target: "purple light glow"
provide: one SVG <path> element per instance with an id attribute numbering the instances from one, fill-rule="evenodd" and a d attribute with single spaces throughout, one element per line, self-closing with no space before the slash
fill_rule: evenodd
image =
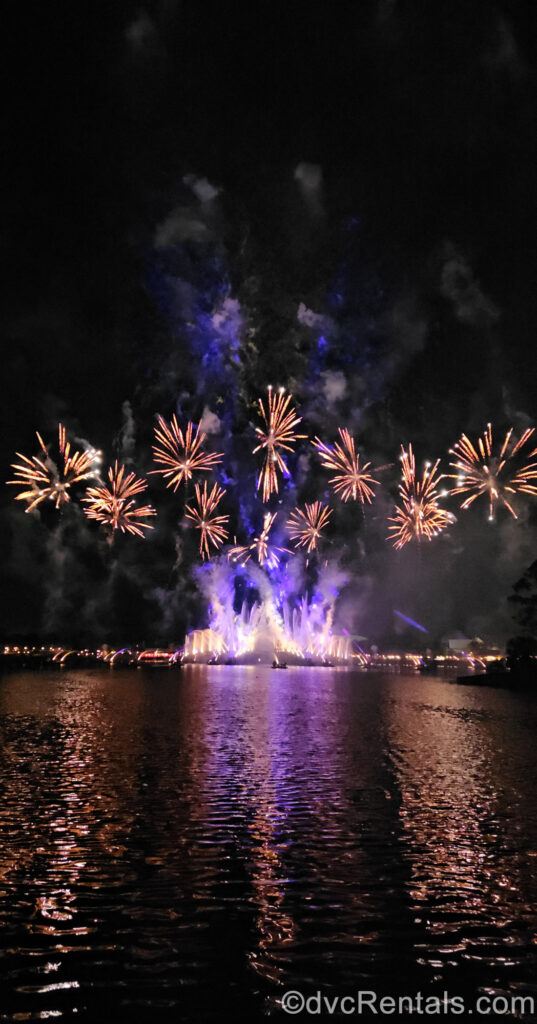
<path id="1" fill-rule="evenodd" d="M 405 615 L 401 612 L 395 609 L 393 613 L 408 624 L 415 628 L 424 633 L 428 633 L 428 630 L 424 627 L 411 618 Z"/>

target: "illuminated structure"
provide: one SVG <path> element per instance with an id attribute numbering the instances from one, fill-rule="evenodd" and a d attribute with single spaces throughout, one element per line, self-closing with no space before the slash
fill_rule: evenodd
<path id="1" fill-rule="evenodd" d="M 335 600 L 335 595 L 327 601 L 317 598 L 309 602 L 304 598 L 294 608 L 285 600 L 278 609 L 268 578 L 262 585 L 259 571 L 255 582 L 261 593 L 260 599 L 251 604 L 244 600 L 238 612 L 233 608 L 234 580 L 229 569 L 229 575 L 215 582 L 220 583 L 220 594 L 215 590 L 211 604 L 212 617 L 209 628 L 192 631 L 186 638 L 184 656 L 186 661 L 250 664 L 281 662 L 299 664 L 349 663 L 352 655 L 352 640 L 350 636 L 334 634 L 331 630 Z"/>

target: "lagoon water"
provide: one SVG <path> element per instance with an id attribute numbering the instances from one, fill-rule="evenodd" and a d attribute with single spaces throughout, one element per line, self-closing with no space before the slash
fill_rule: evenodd
<path id="1" fill-rule="evenodd" d="M 6 674 L 0 681 L 1 778 L 0 827 L 0 951 L 2 982 L 0 1021 L 56 1019 L 78 1021 L 178 1022 L 286 1019 L 279 1002 L 285 990 L 343 995 L 371 989 L 382 995 L 448 993 L 471 1000 L 480 993 L 537 994 L 537 696 L 455 685 L 436 677 L 364 674 L 332 669 L 288 669 L 189 666 L 182 670 L 86 670 Z"/>

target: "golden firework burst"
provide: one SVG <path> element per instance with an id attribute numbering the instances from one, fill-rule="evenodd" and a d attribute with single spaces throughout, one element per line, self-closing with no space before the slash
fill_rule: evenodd
<path id="1" fill-rule="evenodd" d="M 203 559 L 210 557 L 209 543 L 218 549 L 227 537 L 227 530 L 225 526 L 229 520 L 229 515 L 213 515 L 225 492 L 216 482 L 209 494 L 205 480 L 202 491 L 200 484 L 195 485 L 197 508 L 186 504 L 185 511 L 186 517 L 191 520 L 200 531 L 200 549 Z"/>
<path id="2" fill-rule="evenodd" d="M 378 485 L 378 481 L 374 479 L 370 470 L 371 462 L 360 465 L 360 454 L 356 452 L 354 439 L 347 428 L 338 428 L 341 443 L 337 442 L 332 446 L 327 445 L 317 437 L 312 442 L 318 453 L 325 468 L 336 471 L 336 475 L 330 479 L 329 483 L 333 484 L 335 493 L 338 493 L 345 502 L 351 499 L 370 503 L 374 497 L 373 485 Z"/>
<path id="3" fill-rule="evenodd" d="M 474 445 L 465 433 L 449 452 L 458 460 L 450 463 L 450 467 L 457 471 L 453 474 L 446 474 L 447 478 L 456 480 L 456 486 L 450 490 L 453 495 L 468 494 L 460 508 L 465 509 L 481 496 L 487 497 L 489 506 L 489 520 L 494 520 L 496 504 L 502 504 L 516 520 L 517 514 L 511 503 L 513 494 L 524 493 L 537 496 L 537 461 L 533 461 L 537 455 L 536 446 L 528 452 L 535 428 L 527 428 L 517 441 L 513 436 L 513 427 L 508 430 L 501 445 L 494 451 L 492 427 L 490 423 Z"/>
<path id="4" fill-rule="evenodd" d="M 223 453 L 206 453 L 202 447 L 207 435 L 201 431 L 201 422 L 197 426 L 189 421 L 184 432 L 180 427 L 174 413 L 170 424 L 161 415 L 157 417 L 158 425 L 155 429 L 156 443 L 153 447 L 154 461 L 161 465 L 151 474 L 160 474 L 165 478 L 167 487 L 172 487 L 175 492 L 180 484 L 190 480 L 194 472 L 211 470 L 223 459 Z"/>
<path id="5" fill-rule="evenodd" d="M 109 528 L 114 533 L 118 528 L 121 532 L 144 537 L 144 530 L 153 529 L 152 524 L 141 521 L 156 514 L 156 510 L 151 505 L 137 506 L 134 498 L 147 489 L 147 481 L 136 477 L 133 472 L 126 473 L 125 465 L 119 466 L 116 460 L 114 467 L 110 467 L 108 472 L 109 486 L 103 485 L 88 488 L 86 495 L 81 501 L 89 506 L 84 509 L 86 516 Z"/>
<path id="6" fill-rule="evenodd" d="M 316 549 L 324 528 L 328 523 L 332 513 L 332 509 L 317 501 L 311 504 L 306 503 L 303 510 L 298 507 L 292 512 L 286 524 L 291 539 L 296 541 L 296 547 L 305 547 L 308 553 Z"/>
<path id="7" fill-rule="evenodd" d="M 82 452 L 71 449 L 71 443 L 67 440 L 65 427 L 59 423 L 58 432 L 58 443 L 59 457 L 58 462 L 53 460 L 40 434 L 36 432 L 40 451 L 39 455 L 28 457 L 18 452 L 16 454 L 21 462 L 12 464 L 16 478 L 7 483 L 22 488 L 20 493 L 15 496 L 15 500 L 27 501 L 28 506 L 25 512 L 30 512 L 42 502 L 48 499 L 58 508 L 71 500 L 70 490 L 74 484 L 97 477 L 102 457 L 101 453 L 93 448 L 89 448 Z"/>
<path id="8" fill-rule="evenodd" d="M 395 507 L 395 515 L 387 521 L 394 525 L 389 526 L 390 537 L 396 549 L 400 549 L 412 540 L 430 540 L 454 522 L 455 516 L 438 506 L 438 493 L 436 489 L 442 477 L 438 470 L 440 459 L 433 464 L 426 463 L 421 477 L 416 477 L 415 457 L 410 443 L 407 451 L 401 446 L 402 481 L 399 487 L 401 505 Z"/>
<path id="9" fill-rule="evenodd" d="M 287 476 L 289 472 L 281 451 L 293 451 L 293 446 L 296 441 L 307 436 L 298 434 L 293 429 L 303 418 L 296 415 L 296 409 L 291 405 L 292 395 L 285 395 L 283 389 L 276 394 L 269 385 L 267 405 L 266 409 L 261 398 L 257 401 L 264 424 L 263 428 L 256 426 L 255 430 L 260 442 L 253 450 L 254 454 L 261 450 L 265 451 L 265 462 L 257 480 L 257 491 L 262 487 L 263 502 L 267 501 L 272 493 L 277 493 L 279 488 L 277 469 Z"/>

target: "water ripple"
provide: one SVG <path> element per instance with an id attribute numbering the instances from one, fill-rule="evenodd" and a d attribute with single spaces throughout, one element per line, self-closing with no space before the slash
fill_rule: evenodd
<path id="1" fill-rule="evenodd" d="M 194 665 L 181 673 L 124 671 L 10 675 L 0 681 L 1 786 L 0 943 L 4 992 L 0 1021 L 35 1020 L 65 1016 L 93 1022 L 105 1015 L 131 1021 L 220 1020 L 228 1012 L 253 1019 L 276 1010 L 284 988 L 354 993 L 360 987 L 386 994 L 449 991 L 454 994 L 535 992 L 537 957 L 537 814 L 533 792 L 537 758 L 534 742 L 537 706 L 531 697 L 394 675 L 372 677 L 328 670 L 206 669 Z"/>

